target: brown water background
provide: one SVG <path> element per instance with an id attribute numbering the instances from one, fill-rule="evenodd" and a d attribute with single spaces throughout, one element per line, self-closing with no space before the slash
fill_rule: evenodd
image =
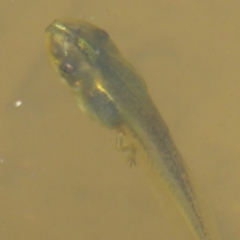
<path id="1" fill-rule="evenodd" d="M 115 132 L 106 129 L 92 121 L 79 110 L 74 99 L 52 70 L 46 56 L 44 42 L 44 30 L 55 18 L 82 18 L 106 30 L 114 40 L 123 54 L 133 63 L 145 79 L 152 97 L 168 125 L 175 141 L 196 181 L 202 189 L 220 228 L 223 239 L 234 240 L 240 239 L 240 84 L 240 1 L 188 1 L 147 0 L 139 1 L 99 1 L 93 0 L 49 1 L 5 0 L 0 2 L 0 64 L 1 68 L 0 87 L 0 240 L 134 240 L 167 240 L 192 239 L 189 230 L 177 211 L 173 211 L 164 194 L 157 201 L 136 167 L 130 168 L 126 162 L 126 155 L 115 150 Z M 21 101 L 23 105 L 16 107 L 16 101 Z"/>

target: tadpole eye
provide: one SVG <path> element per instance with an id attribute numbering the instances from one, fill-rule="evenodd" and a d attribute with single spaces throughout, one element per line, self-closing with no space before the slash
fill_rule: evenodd
<path id="1" fill-rule="evenodd" d="M 104 41 L 105 40 L 109 37 L 108 33 L 101 29 L 95 29 L 94 34 L 95 38 L 100 41 Z"/>
<path id="2" fill-rule="evenodd" d="M 59 67 L 62 72 L 68 74 L 73 74 L 75 72 L 75 68 L 73 64 L 66 62 L 67 63 L 62 63 Z"/>

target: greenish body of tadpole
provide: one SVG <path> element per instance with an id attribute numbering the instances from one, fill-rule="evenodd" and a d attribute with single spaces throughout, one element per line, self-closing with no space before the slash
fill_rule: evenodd
<path id="1" fill-rule="evenodd" d="M 184 166 L 182 158 L 172 139 L 165 123 L 151 99 L 144 81 L 134 68 L 121 54 L 106 32 L 91 24 L 80 20 L 65 20 L 67 21 L 56 20 L 46 29 L 47 41 L 47 48 L 53 67 L 74 93 L 82 110 L 108 127 L 114 129 L 127 129 L 133 137 L 147 153 L 150 169 L 153 173 L 155 181 L 160 181 L 164 183 L 199 240 L 208 240 L 212 239 L 207 231 L 203 217 L 199 207 L 197 199 Z"/>

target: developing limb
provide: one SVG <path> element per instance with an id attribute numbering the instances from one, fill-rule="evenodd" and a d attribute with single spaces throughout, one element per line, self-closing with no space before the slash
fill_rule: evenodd
<path id="1" fill-rule="evenodd" d="M 127 161 L 130 167 L 136 165 L 136 149 L 133 144 L 127 143 L 125 143 L 126 136 L 123 130 L 119 130 L 117 131 L 116 142 L 116 146 L 117 150 L 122 151 L 127 151 L 128 153 L 127 157 Z"/>

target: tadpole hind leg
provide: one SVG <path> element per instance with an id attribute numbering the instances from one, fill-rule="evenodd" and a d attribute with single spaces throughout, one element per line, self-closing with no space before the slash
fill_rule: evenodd
<path id="1" fill-rule="evenodd" d="M 136 165 L 136 149 L 133 144 L 129 143 L 125 143 L 125 134 L 123 130 L 119 130 L 117 131 L 116 142 L 116 146 L 117 150 L 124 152 L 128 152 L 127 158 L 127 162 L 130 167 Z"/>

